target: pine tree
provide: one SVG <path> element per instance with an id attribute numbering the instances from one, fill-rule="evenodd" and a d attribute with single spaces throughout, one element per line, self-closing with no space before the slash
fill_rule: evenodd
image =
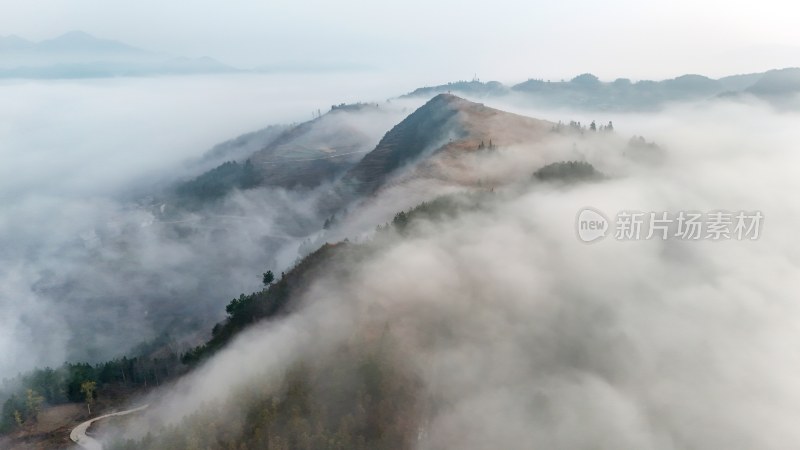
<path id="1" fill-rule="evenodd" d="M 262 281 L 265 286 L 269 286 L 274 280 L 274 276 L 273 271 L 269 270 L 265 273 L 263 273 L 263 276 Z"/>

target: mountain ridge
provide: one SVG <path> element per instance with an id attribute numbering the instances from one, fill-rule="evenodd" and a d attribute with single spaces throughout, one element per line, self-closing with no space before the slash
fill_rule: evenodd
<path id="1" fill-rule="evenodd" d="M 546 105 L 552 107 L 571 107 L 593 110 L 653 110 L 661 108 L 671 102 L 706 100 L 733 93 L 749 93 L 759 97 L 766 92 L 790 94 L 800 92 L 800 73 L 794 73 L 798 69 L 789 67 L 757 73 L 732 75 L 715 79 L 699 74 L 686 74 L 663 80 L 641 80 L 635 81 L 625 78 L 618 78 L 612 81 L 602 81 L 590 73 L 581 74 L 569 80 L 553 81 L 532 78 L 516 84 L 506 85 L 497 81 L 483 82 L 479 80 L 451 82 L 446 84 L 422 87 L 401 96 L 401 98 L 416 98 L 451 92 L 479 98 L 501 98 L 515 93 L 538 105 Z"/>
<path id="2" fill-rule="evenodd" d="M 82 31 L 72 30 L 53 38 L 34 42 L 15 35 L 0 37 L 0 78 L 58 79 L 63 78 L 96 78 L 120 76 L 139 76 L 173 74 L 220 73 L 238 72 L 239 70 L 206 56 L 195 58 L 168 55 L 141 49 L 116 40 L 98 38 Z"/>
<path id="3" fill-rule="evenodd" d="M 452 172 L 437 170 L 443 168 L 452 168 L 463 155 L 482 150 L 492 150 L 501 146 L 507 146 L 539 140 L 555 123 L 524 116 L 493 108 L 451 94 L 443 93 L 434 97 L 387 133 L 375 149 L 367 155 L 343 177 L 342 184 L 357 196 L 369 195 L 382 187 L 402 166 L 415 162 L 421 163 L 411 176 L 453 176 Z"/>
<path id="4" fill-rule="evenodd" d="M 38 49 L 42 51 L 71 51 L 73 52 L 80 51 L 127 52 L 140 53 L 150 53 L 146 51 L 116 40 L 98 38 L 86 32 L 78 30 L 71 30 L 53 38 L 40 41 L 35 44 Z"/>
<path id="5" fill-rule="evenodd" d="M 360 112 L 382 113 L 380 106 L 373 104 L 341 105 L 314 119 L 288 128 L 270 136 L 261 149 L 249 154 L 238 152 L 239 162 L 247 162 L 258 173 L 259 181 L 249 187 L 267 186 L 291 189 L 296 187 L 313 188 L 327 181 L 336 181 L 331 191 L 336 200 L 329 198 L 322 202 L 335 209 L 355 199 L 367 197 L 382 187 L 408 165 L 423 163 L 415 173 L 420 176 L 448 177 L 446 167 L 457 164 L 461 157 L 472 152 L 539 140 L 557 124 L 493 108 L 450 94 L 438 94 L 394 125 L 387 125 L 388 131 L 375 138 L 367 137 L 354 120 Z M 394 116 L 387 115 L 387 123 Z M 378 142 L 370 147 L 372 139 Z"/>

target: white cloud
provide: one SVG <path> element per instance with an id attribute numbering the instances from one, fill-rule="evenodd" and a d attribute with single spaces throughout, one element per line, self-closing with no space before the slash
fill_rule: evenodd
<path id="1" fill-rule="evenodd" d="M 662 115 L 640 116 L 636 124 L 658 133 L 669 154 L 664 165 L 637 170 L 601 183 L 562 188 L 534 185 L 524 190 L 499 190 L 489 210 L 466 213 L 456 220 L 426 226 L 356 265 L 354 276 L 320 280 L 306 297 L 308 307 L 283 321 L 254 328 L 180 384 L 151 414 L 167 414 L 174 421 L 203 401 L 223 398 L 258 374 L 274 380 L 292 360 L 319 352 L 353 336 L 351 330 L 385 325 L 424 382 L 430 399 L 420 448 L 585 448 L 787 448 L 800 438 L 794 419 L 800 411 L 800 385 L 794 375 L 797 363 L 791 343 L 798 340 L 798 247 L 793 237 L 800 215 L 796 204 L 782 200 L 800 187 L 790 168 L 798 166 L 796 114 L 775 114 L 760 106 L 716 104 L 704 109 L 673 109 Z M 588 204 L 610 213 L 622 209 L 757 208 L 765 213 L 767 224 L 759 241 L 693 242 L 666 241 L 580 243 L 574 236 L 574 214 Z M 598 164 L 620 157 L 618 150 L 594 153 L 592 157 Z M 269 360 L 250 356 L 264 350 Z"/>

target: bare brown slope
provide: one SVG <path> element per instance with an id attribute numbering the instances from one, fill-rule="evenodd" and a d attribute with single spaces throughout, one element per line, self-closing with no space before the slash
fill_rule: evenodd
<path id="1" fill-rule="evenodd" d="M 490 145 L 494 148 L 514 145 L 541 140 L 554 125 L 549 122 L 530 118 L 492 108 L 448 94 L 440 94 L 421 107 L 387 133 L 372 152 L 368 153 L 358 164 L 347 172 L 342 181 L 341 190 L 347 195 L 357 197 L 373 193 L 382 186 L 402 168 L 413 162 L 420 163 L 412 170 L 419 175 L 442 177 L 456 176 L 460 158 L 466 154 L 489 149 Z"/>

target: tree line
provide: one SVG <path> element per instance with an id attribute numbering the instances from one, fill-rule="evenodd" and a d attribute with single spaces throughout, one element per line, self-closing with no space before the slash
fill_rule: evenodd
<path id="1" fill-rule="evenodd" d="M 8 433 L 30 422 L 36 422 L 43 406 L 53 406 L 61 404 L 85 402 L 91 413 L 91 405 L 97 397 L 100 389 L 112 385 L 135 388 L 159 385 L 183 372 L 176 353 L 169 353 L 160 357 L 124 357 L 94 365 L 86 363 L 66 363 L 56 369 L 48 367 L 34 370 L 3 382 L 0 394 L 2 405 L 0 409 L 0 434 Z"/>

